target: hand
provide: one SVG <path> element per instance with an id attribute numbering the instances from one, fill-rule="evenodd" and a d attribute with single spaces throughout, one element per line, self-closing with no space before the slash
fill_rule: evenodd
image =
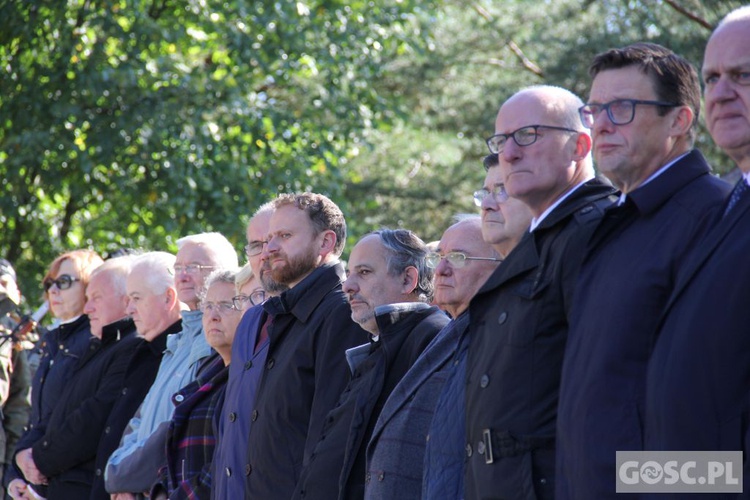
<path id="1" fill-rule="evenodd" d="M 8 489 L 8 493 L 13 500 L 20 499 L 29 498 L 26 496 L 27 488 L 27 484 L 23 479 L 17 478 L 10 482 Z"/>
<path id="2" fill-rule="evenodd" d="M 47 484 L 48 480 L 38 469 L 33 459 L 31 447 L 21 451 L 16 454 L 16 462 L 24 475 L 25 479 L 30 483 L 35 484 Z"/>
<path id="3" fill-rule="evenodd" d="M 110 500 L 136 500 L 136 498 L 134 494 L 125 492 L 126 493 L 117 493 L 111 494 Z"/>

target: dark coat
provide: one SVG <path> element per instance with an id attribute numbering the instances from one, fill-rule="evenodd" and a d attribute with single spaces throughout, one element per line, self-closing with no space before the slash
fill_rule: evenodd
<path id="1" fill-rule="evenodd" d="M 216 441 L 215 424 L 216 417 L 221 408 L 221 403 L 228 376 L 228 370 L 220 356 L 216 354 L 207 360 L 201 369 L 197 378 L 171 397 L 176 406 L 166 437 L 166 450 L 167 464 L 160 472 L 160 484 L 153 488 L 151 498 L 159 491 L 166 492 L 170 500 L 183 499 L 197 500 L 210 498 L 212 485 L 211 468 Z"/>
<path id="2" fill-rule="evenodd" d="M 646 367 L 656 336 L 660 315 L 675 284 L 676 277 L 690 251 L 709 226 L 731 187 L 710 174 L 710 168 L 700 153 L 694 150 L 650 182 L 628 194 L 625 206 L 609 208 L 593 236 L 579 278 L 571 320 L 560 391 L 557 434 L 557 499 L 602 498 L 614 496 L 616 476 L 616 451 L 642 449 L 643 438 L 641 425 L 644 405 Z"/>
<path id="3" fill-rule="evenodd" d="M 442 329 L 395 388 L 386 402 L 376 422 L 366 453 L 365 500 L 414 500 L 420 498 L 427 433 L 433 418 L 433 413 L 447 377 L 447 368 L 455 354 L 459 339 L 466 332 L 469 322 L 469 313 L 465 312 Z"/>
<path id="4" fill-rule="evenodd" d="M 568 329 L 568 319 L 578 272 L 586 244 L 615 190 L 597 180 L 591 180 L 575 190 L 550 213 L 533 232 L 527 233 L 470 302 L 470 343 L 467 367 L 466 401 L 467 439 L 466 449 L 468 457 L 465 484 L 467 498 L 552 498 L 554 491 L 554 451 L 555 425 L 560 374 Z"/>
<path id="5" fill-rule="evenodd" d="M 110 500 L 110 495 L 105 489 L 103 473 L 105 469 L 108 458 L 119 445 L 123 433 L 129 421 L 133 417 L 149 390 L 156 376 L 166 345 L 167 336 L 182 331 L 182 321 L 178 320 L 170 326 L 150 342 L 140 338 L 126 369 L 120 395 L 117 399 L 107 420 L 97 448 L 95 467 L 95 476 L 90 496 L 91 500 Z"/>
<path id="6" fill-rule="evenodd" d="M 132 320 L 126 319 L 103 327 L 102 339 L 91 336 L 88 348 L 78 361 L 67 384 L 61 393 L 58 404 L 52 414 L 44 435 L 32 448 L 32 456 L 40 472 L 50 479 L 46 498 L 65 500 L 75 498 L 88 498 L 94 476 L 94 463 L 98 442 L 115 401 L 120 392 L 127 364 L 138 342 Z"/>
<path id="7" fill-rule="evenodd" d="M 376 319 L 379 330 L 379 339 L 349 351 L 364 351 L 365 358 L 359 361 L 353 371 L 352 379 L 343 392 L 335 408 L 329 412 L 319 439 L 308 455 L 311 459 L 305 465 L 292 498 L 357 500 L 364 497 L 365 469 L 365 450 L 377 418 L 386 400 L 394 388 L 424 349 L 450 319 L 436 307 L 399 304 L 376 309 Z M 338 475 L 338 481 L 331 480 Z"/>
<path id="8" fill-rule="evenodd" d="M 64 389 L 68 384 L 74 368 L 80 358 L 89 347 L 89 340 L 92 338 L 88 316 L 82 315 L 74 321 L 61 325 L 45 334 L 41 343 L 41 358 L 32 382 L 31 398 L 32 402 L 31 415 L 28 428 L 16 445 L 16 452 L 30 448 L 44 436 L 49 419 L 59 400 Z M 6 486 L 15 478 L 23 478 L 23 475 L 14 460 L 13 466 L 7 470 L 4 479 Z"/>
<path id="9" fill-rule="evenodd" d="M 743 451 L 743 498 L 750 492 L 750 367 L 748 360 L 750 349 L 750 201 L 749 192 L 726 217 L 716 222 L 715 226 L 698 245 L 678 277 L 678 283 L 668 304 L 648 368 L 645 416 L 645 450 L 690 450 Z"/>
<path id="10" fill-rule="evenodd" d="M 263 373 L 268 349 L 268 339 L 255 350 L 256 339 L 262 326 L 261 321 L 265 316 L 262 306 L 258 305 L 247 310 L 238 326 L 232 346 L 232 362 L 229 367 L 228 379 L 217 426 L 218 434 L 218 441 L 214 450 L 211 495 L 216 500 L 240 498 L 244 495 L 245 477 L 243 473 L 248 459 L 246 447 L 236 445 L 247 442 L 252 421 L 251 416 L 260 380 Z"/>
<path id="11" fill-rule="evenodd" d="M 320 435 L 325 417 L 334 406 L 350 377 L 345 355 L 345 350 L 367 341 L 367 335 L 351 318 L 351 311 L 341 287 L 344 277 L 343 265 L 337 263 L 321 265 L 291 289 L 265 302 L 262 307 L 276 318 L 269 329 L 269 344 L 266 364 L 251 417 L 253 421 L 248 440 L 248 464 L 246 468 L 246 497 L 253 500 L 289 498 L 294 491 L 303 463 L 310 459 L 305 454 Z"/>

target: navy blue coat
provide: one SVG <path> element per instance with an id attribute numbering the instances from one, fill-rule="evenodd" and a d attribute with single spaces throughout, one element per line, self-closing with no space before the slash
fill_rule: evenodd
<path id="1" fill-rule="evenodd" d="M 678 277 L 677 285 L 668 304 L 659 335 L 649 363 L 645 413 L 646 449 L 661 450 L 718 450 L 743 452 L 744 498 L 750 494 L 750 346 L 750 192 L 734 208 L 727 217 L 721 219 L 698 245 Z"/>
<path id="2" fill-rule="evenodd" d="M 386 402 L 376 422 L 366 453 L 365 500 L 413 500 L 421 497 L 423 469 L 427 436 L 437 402 L 444 387 L 459 340 L 468 328 L 469 313 L 465 312 L 444 327 L 397 385 Z"/>
<path id="3" fill-rule="evenodd" d="M 728 184 L 710 175 L 710 168 L 698 150 L 693 150 L 652 181 L 628 194 L 626 205 L 609 209 L 592 237 L 579 277 L 571 318 L 561 383 L 557 433 L 557 499 L 604 498 L 615 494 L 616 450 L 642 450 L 642 428 L 646 367 L 656 335 L 659 319 L 687 255 L 707 229 L 731 188 Z"/>
<path id="4" fill-rule="evenodd" d="M 59 395 L 59 401 L 49 420 L 45 433 L 32 447 L 32 456 L 40 472 L 50 479 L 46 497 L 51 500 L 65 500 L 75 498 L 88 498 L 94 476 L 94 464 L 98 442 L 115 401 L 120 392 L 126 367 L 134 349 L 138 343 L 133 322 L 127 319 L 103 327 L 102 339 L 91 336 L 88 348 L 81 356 L 73 370 L 69 382 Z"/>
<path id="5" fill-rule="evenodd" d="M 554 443 L 560 374 L 568 329 L 568 322 L 576 281 L 585 247 L 615 190 L 597 180 L 591 180 L 570 193 L 531 233 L 527 233 L 470 302 L 470 343 L 467 367 L 466 403 L 467 458 L 465 487 L 467 498 L 552 498 L 554 493 Z"/>
<path id="6" fill-rule="evenodd" d="M 375 309 L 379 331 L 379 341 L 366 344 L 355 349 L 363 349 L 367 356 L 359 362 L 353 372 L 352 379 L 343 392 L 336 406 L 327 416 L 321 435 L 308 455 L 310 459 L 305 465 L 292 498 L 354 500 L 363 498 L 365 481 L 365 450 L 380 411 L 393 389 L 429 343 L 448 322 L 449 318 L 436 307 L 420 304 L 416 310 L 414 304 L 404 305 L 399 304 Z M 338 481 L 331 480 L 338 475 Z"/>
<path id="7" fill-rule="evenodd" d="M 43 337 L 41 345 L 41 358 L 32 382 L 31 394 L 32 398 L 31 416 L 28 427 L 16 445 L 16 452 L 30 448 L 45 434 L 50 417 L 71 377 L 74 368 L 89 346 L 89 341 L 92 337 L 88 315 L 82 315 L 71 323 L 62 324 L 57 328 L 50 331 Z M 4 478 L 6 485 L 16 478 L 24 478 L 15 461 L 7 471 Z"/>
<path id="8" fill-rule="evenodd" d="M 140 337 L 125 371 L 123 383 L 118 397 L 107 420 L 97 448 L 94 479 L 90 496 L 91 500 L 110 500 L 110 495 L 105 488 L 103 472 L 109 457 L 119 445 L 125 428 L 140 406 L 154 381 L 166 346 L 166 340 L 168 335 L 182 331 L 182 320 L 180 319 L 171 325 L 149 343 Z"/>

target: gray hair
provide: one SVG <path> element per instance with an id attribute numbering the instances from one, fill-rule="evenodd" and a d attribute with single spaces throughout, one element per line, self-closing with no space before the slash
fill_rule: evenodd
<path id="1" fill-rule="evenodd" d="M 422 302 L 430 302 L 434 289 L 433 276 L 435 271 L 427 265 L 425 257 L 428 251 L 424 242 L 414 232 L 404 229 L 380 229 L 369 234 L 378 236 L 387 253 L 386 260 L 389 276 L 397 276 L 403 273 L 407 267 L 417 268 L 418 276 L 417 286 L 413 292 Z"/>
<path id="2" fill-rule="evenodd" d="M 717 28 L 722 26 L 727 23 L 737 21 L 746 20 L 750 19 L 750 5 L 746 5 L 733 10 L 726 15 L 718 24 Z"/>
<path id="3" fill-rule="evenodd" d="M 168 288 L 174 288 L 174 266 L 176 258 L 173 254 L 161 251 L 151 251 L 135 257 L 131 270 L 131 273 L 144 267 L 147 271 L 145 274 L 145 284 L 148 290 L 155 294 L 163 294 Z"/>
<path id="4" fill-rule="evenodd" d="M 127 278 L 131 271 L 135 260 L 135 256 L 125 255 L 127 256 L 118 257 L 106 260 L 105 262 L 93 270 L 89 278 L 89 281 L 95 276 L 105 272 L 109 273 L 110 285 L 114 292 L 120 296 L 125 297 L 127 294 L 126 284 Z"/>
<path id="5" fill-rule="evenodd" d="M 204 301 L 209 289 L 213 284 L 220 283 L 226 283 L 235 286 L 237 275 L 240 271 L 240 269 L 234 268 L 232 269 L 218 269 L 209 274 L 205 280 L 203 288 L 199 291 L 198 296 L 201 302 Z"/>
<path id="6" fill-rule="evenodd" d="M 215 232 L 208 232 L 191 235 L 183 237 L 176 241 L 179 250 L 186 244 L 193 244 L 204 247 L 208 252 L 214 265 L 221 268 L 234 268 L 238 267 L 238 260 L 237 253 L 231 243 L 221 233 Z"/>

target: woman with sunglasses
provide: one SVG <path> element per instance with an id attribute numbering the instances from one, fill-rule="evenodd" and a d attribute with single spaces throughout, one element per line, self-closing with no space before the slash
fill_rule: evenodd
<path id="1" fill-rule="evenodd" d="M 44 490 L 47 479 L 35 467 L 31 453 L 31 446 L 44 436 L 46 426 L 73 369 L 83 350 L 87 349 L 91 335 L 89 320 L 82 312 L 86 301 L 85 291 L 91 272 L 104 262 L 95 251 L 82 249 L 64 253 L 53 260 L 43 280 L 44 298 L 49 302 L 51 312 L 60 322 L 58 326 L 47 333 L 42 340 L 42 356 L 32 384 L 32 405 L 31 416 L 27 430 L 18 442 L 14 462 L 6 474 L 5 480 L 10 495 L 14 498 L 21 498 L 25 491 L 28 498 L 33 498 L 26 490 L 29 484 L 40 496 L 45 496 Z"/>

